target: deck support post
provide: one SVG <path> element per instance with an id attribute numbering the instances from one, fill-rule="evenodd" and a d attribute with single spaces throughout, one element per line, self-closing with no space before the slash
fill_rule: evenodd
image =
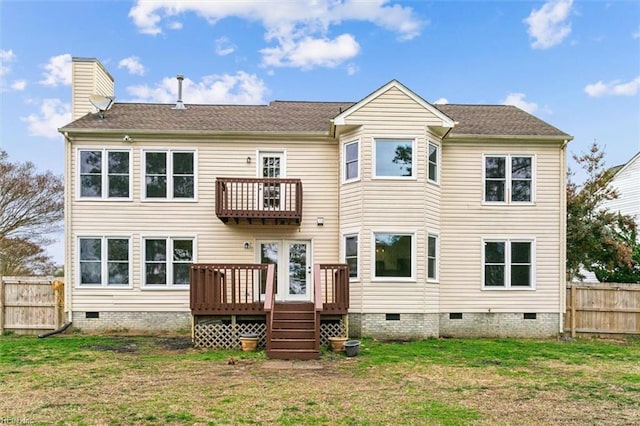
<path id="1" fill-rule="evenodd" d="M 347 314 L 343 314 L 343 323 L 345 330 L 345 336 L 349 337 L 349 317 L 348 312 Z"/>

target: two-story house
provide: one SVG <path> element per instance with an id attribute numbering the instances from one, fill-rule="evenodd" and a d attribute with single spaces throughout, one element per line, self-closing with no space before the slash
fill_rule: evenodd
<path id="1" fill-rule="evenodd" d="M 565 149 L 572 136 L 511 105 L 432 105 L 394 79 L 357 102 L 304 102 L 274 101 L 267 105 L 201 105 L 117 103 L 99 115 L 88 100 L 92 94 L 113 96 L 113 78 L 96 59 L 73 58 L 73 121 L 59 130 L 65 137 L 67 309 L 74 325 L 84 330 L 135 329 L 148 330 L 194 328 L 197 340 L 210 339 L 213 345 L 236 345 L 238 326 L 264 334 L 269 355 L 278 357 L 277 348 L 316 351 L 319 337 L 348 331 L 349 335 L 397 339 L 443 336 L 551 336 L 563 330 L 565 258 Z M 294 338 L 310 338 L 314 329 L 314 350 Z"/>

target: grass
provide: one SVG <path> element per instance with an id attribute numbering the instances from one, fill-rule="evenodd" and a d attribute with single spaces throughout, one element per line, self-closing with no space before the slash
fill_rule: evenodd
<path id="1" fill-rule="evenodd" d="M 0 423 L 26 421 L 37 424 L 207 424 L 351 425 L 410 424 L 456 425 L 477 424 L 640 424 L 640 342 L 637 338 L 624 341 L 584 340 L 573 341 L 500 339 L 435 339 L 405 343 L 384 343 L 363 339 L 360 357 L 351 358 L 325 351 L 313 369 L 296 368 L 307 364 L 296 361 L 290 369 L 267 368 L 270 364 L 263 352 L 247 353 L 232 351 L 197 350 L 189 347 L 187 338 L 116 336 L 89 336 L 78 334 L 41 339 L 27 336 L 0 336 Z"/>

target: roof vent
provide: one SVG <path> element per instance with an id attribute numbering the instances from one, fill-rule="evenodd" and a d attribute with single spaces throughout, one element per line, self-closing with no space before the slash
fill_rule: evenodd
<path id="1" fill-rule="evenodd" d="M 184 79 L 184 75 L 178 74 L 176 78 L 177 78 L 178 82 L 178 99 L 175 106 L 172 109 L 178 110 L 182 110 L 186 109 L 182 99 L 182 84 Z"/>

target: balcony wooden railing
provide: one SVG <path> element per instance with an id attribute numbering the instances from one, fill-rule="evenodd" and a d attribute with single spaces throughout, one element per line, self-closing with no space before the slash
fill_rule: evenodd
<path id="1" fill-rule="evenodd" d="M 260 264 L 193 264 L 190 269 L 190 307 L 193 315 L 223 315 L 264 314 L 264 288 L 273 288 L 274 265 Z"/>
<path id="2" fill-rule="evenodd" d="M 216 216 L 226 224 L 230 219 L 238 223 L 242 218 L 251 223 L 256 219 L 264 223 L 289 224 L 300 224 L 302 217 L 302 184 L 300 179 L 254 178 L 216 178 Z"/>
<path id="3" fill-rule="evenodd" d="M 314 284 L 317 293 L 320 288 L 322 308 L 322 314 L 347 314 L 349 306 L 349 276 L 348 265 L 344 264 L 316 264 L 314 267 Z M 316 309 L 318 309 L 318 305 L 321 301 L 316 298 Z"/>

